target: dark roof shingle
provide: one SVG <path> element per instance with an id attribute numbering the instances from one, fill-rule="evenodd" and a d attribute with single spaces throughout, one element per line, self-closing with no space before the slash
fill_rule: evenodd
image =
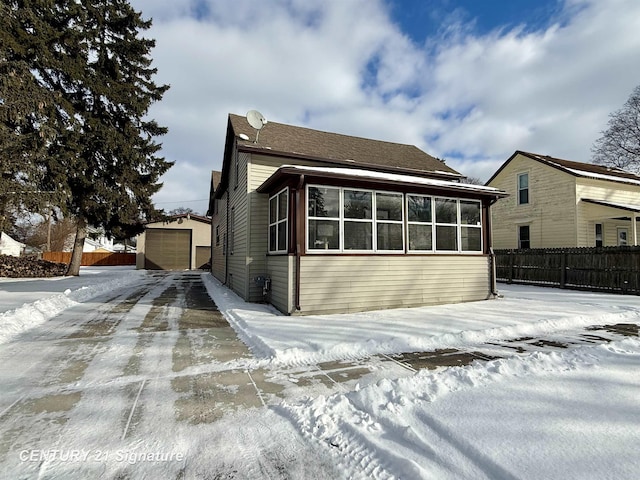
<path id="1" fill-rule="evenodd" d="M 440 160 L 426 153 L 414 146 L 344 135 L 273 122 L 268 122 L 259 132 L 258 142 L 254 143 L 257 133 L 248 123 L 245 117 L 229 113 L 229 120 L 236 138 L 243 134 L 248 136 L 249 140 L 238 139 L 239 148 L 270 150 L 274 152 L 289 154 L 297 157 L 331 161 L 344 164 L 351 163 L 363 167 L 390 169 L 399 169 L 421 173 L 439 172 L 456 177 L 462 176 Z"/>

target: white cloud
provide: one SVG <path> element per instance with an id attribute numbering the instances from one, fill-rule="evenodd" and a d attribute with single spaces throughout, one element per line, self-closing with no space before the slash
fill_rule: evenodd
<path id="1" fill-rule="evenodd" d="M 510 30 L 475 36 L 453 14 L 451 23 L 440 28 L 447 36 L 429 39 L 425 45 L 417 45 L 393 23 L 382 0 L 322 1 L 296 0 L 227 2 L 223 0 L 158 2 L 150 0 L 133 0 L 134 6 L 155 19 L 148 36 L 155 38 L 154 64 L 159 69 L 158 82 L 171 84 L 171 89 L 150 113 L 171 131 L 163 140 L 165 155 L 177 163 L 165 177 L 165 186 L 155 198 L 159 201 L 204 198 L 208 195 L 210 170 L 221 166 L 227 112 L 242 114 L 255 107 L 269 119 L 336 132 L 413 144 L 438 157 L 450 156 L 449 164 L 463 173 L 486 180 L 516 148 L 588 162 L 591 145 L 605 127 L 609 113 L 621 107 L 640 77 L 637 54 L 640 50 L 640 4 L 635 0 L 570 0 L 562 13 L 546 31 Z"/>

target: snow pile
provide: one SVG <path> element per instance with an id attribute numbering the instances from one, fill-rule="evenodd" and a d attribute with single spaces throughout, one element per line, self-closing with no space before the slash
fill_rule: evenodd
<path id="1" fill-rule="evenodd" d="M 61 313 L 66 309 L 78 304 L 92 299 L 100 295 L 119 288 L 139 282 L 141 276 L 145 275 L 146 271 L 124 270 L 107 281 L 100 274 L 92 276 L 90 281 L 84 277 L 79 281 L 90 283 L 73 290 L 69 288 L 60 293 L 54 293 L 34 302 L 25 303 L 20 307 L 0 313 L 0 344 L 7 342 L 20 333 L 43 323 Z"/>
<path id="2" fill-rule="evenodd" d="M 280 411 L 296 424 L 305 437 L 327 448 L 348 478 L 575 478 L 636 478 L 640 471 L 637 452 L 640 447 L 640 411 L 637 405 L 637 393 L 640 386 L 640 340 L 629 338 L 619 342 L 557 353 L 540 353 L 430 372 L 422 371 L 412 377 L 383 381 L 358 391 L 313 399 L 299 404 L 283 404 Z"/>
<path id="3" fill-rule="evenodd" d="M 586 294 L 550 289 L 540 289 L 546 294 L 537 299 L 530 289 L 517 286 L 504 286 L 508 293 L 507 298 L 470 303 L 376 311 L 353 314 L 310 316 L 284 316 L 266 305 L 248 304 L 222 285 L 210 275 L 204 274 L 203 279 L 211 297 L 241 338 L 251 349 L 254 355 L 280 365 L 301 365 L 338 360 L 353 360 L 383 353 L 430 351 L 441 348 L 466 348 L 492 341 L 537 336 L 598 324 L 640 323 L 640 304 L 635 297 L 601 294 Z"/>

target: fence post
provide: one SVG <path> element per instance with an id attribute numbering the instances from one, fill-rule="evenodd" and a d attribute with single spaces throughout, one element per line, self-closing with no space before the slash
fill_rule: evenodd
<path id="1" fill-rule="evenodd" d="M 509 260 L 509 265 L 508 272 L 509 270 L 508 279 L 508 284 L 512 284 L 513 282 L 514 259 L 513 251 L 510 250 L 508 254 Z"/>
<path id="2" fill-rule="evenodd" d="M 561 269 L 560 276 L 560 288 L 565 288 L 566 282 L 566 272 L 567 258 L 567 254 L 566 250 L 562 250 L 561 252 L 561 256 L 560 269 Z"/>

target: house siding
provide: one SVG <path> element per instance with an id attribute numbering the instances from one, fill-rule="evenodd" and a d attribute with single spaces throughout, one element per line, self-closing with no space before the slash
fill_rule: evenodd
<path id="1" fill-rule="evenodd" d="M 604 246 L 617 246 L 617 228 L 627 228 L 631 236 L 631 221 L 621 219 L 607 219 L 599 220 L 596 213 L 600 206 L 580 201 L 581 198 L 598 199 L 616 203 L 640 205 L 640 186 L 587 178 L 578 178 L 576 182 L 576 194 L 578 201 L 578 246 L 595 246 L 595 223 L 603 223 L 603 236 Z M 631 215 L 627 212 L 622 213 L 618 216 Z"/>
<path id="2" fill-rule="evenodd" d="M 262 276 L 268 273 L 267 268 L 268 236 L 269 198 L 268 194 L 259 194 L 256 190 L 270 175 L 274 173 L 284 160 L 280 158 L 273 158 L 252 154 L 249 161 L 248 176 L 248 199 L 250 215 L 249 221 L 250 225 L 250 242 L 247 257 L 247 263 L 249 272 L 248 301 L 259 301 L 263 299 L 262 288 L 257 285 L 253 279 L 258 276 Z"/>
<path id="3" fill-rule="evenodd" d="M 283 165 L 292 162 L 288 159 L 274 156 L 251 154 L 248 163 L 248 188 L 247 192 L 250 215 L 248 220 L 250 244 L 247 254 L 248 282 L 248 290 L 247 301 L 259 301 L 263 299 L 262 289 L 254 281 L 255 277 L 264 275 L 267 270 L 269 198 L 268 194 L 260 194 L 256 192 L 257 188 Z M 296 159 L 295 164 L 305 166 L 324 166 L 329 165 L 322 162 L 302 161 Z"/>
<path id="4" fill-rule="evenodd" d="M 294 293 L 292 286 L 295 285 L 294 279 L 295 275 L 294 270 L 295 260 L 295 256 L 291 255 L 267 256 L 267 268 L 266 266 L 267 275 L 271 280 L 271 289 L 268 294 L 268 301 L 276 308 L 282 312 L 288 314 L 293 312 L 294 307 L 293 303 Z"/>
<path id="5" fill-rule="evenodd" d="M 228 271 L 226 277 L 227 286 L 243 298 L 247 299 L 247 285 L 248 281 L 246 256 L 247 252 L 248 225 L 247 210 L 247 175 L 249 155 L 245 153 L 238 153 L 239 165 L 237 182 L 235 177 L 236 173 L 235 165 L 232 165 L 231 179 L 228 191 L 229 199 L 229 216 L 230 216 L 227 236 Z M 230 225 L 233 220 L 234 226 Z"/>
<path id="6" fill-rule="evenodd" d="M 325 314 L 343 312 L 355 312 L 378 309 L 394 308 L 484 300 L 490 297 L 490 277 L 489 260 L 488 256 L 442 255 L 365 256 L 323 255 L 306 255 L 301 258 L 300 314 Z"/>
<path id="7" fill-rule="evenodd" d="M 216 199 L 217 211 L 212 218 L 212 229 L 211 233 L 212 243 L 212 273 L 220 282 L 225 282 L 226 278 L 226 259 L 224 250 L 225 242 L 225 237 L 227 233 L 227 225 L 226 221 L 227 217 L 226 210 L 228 192 L 225 192 L 221 199 Z M 216 241 L 215 230 L 217 225 L 219 228 L 219 244 L 216 245 Z"/>
<path id="8" fill-rule="evenodd" d="M 530 225 L 531 248 L 567 247 L 576 245 L 577 237 L 576 214 L 576 190 L 575 177 L 567 173 L 517 154 L 488 185 L 508 192 L 511 196 L 498 200 L 491 208 L 493 243 L 495 249 L 518 248 L 518 225 Z M 517 177 L 521 173 L 529 173 L 529 204 L 518 206 Z"/>

